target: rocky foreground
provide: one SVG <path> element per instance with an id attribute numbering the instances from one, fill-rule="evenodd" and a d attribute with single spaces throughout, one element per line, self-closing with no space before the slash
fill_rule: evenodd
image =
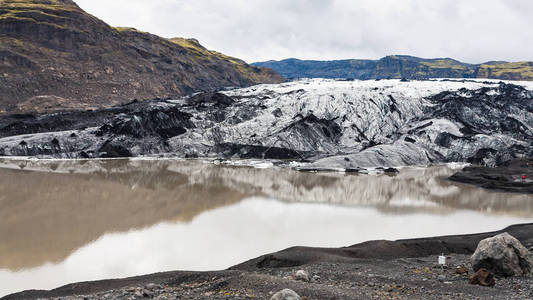
<path id="1" fill-rule="evenodd" d="M 145 298 L 168 299 L 373 299 L 496 299 L 531 299 L 533 295 L 533 277 L 529 274 L 532 265 L 533 235 L 533 224 L 511 226 L 499 232 L 458 236 L 393 241 L 372 241 L 344 248 L 314 248 L 296 247 L 257 258 L 223 271 L 211 272 L 169 272 L 130 278 L 71 284 L 51 291 L 28 291 L 8 296 L 4 299 L 35 299 L 39 298 L 70 299 L 138 299 Z M 438 266 L 438 256 L 444 254 L 447 258 L 446 266 Z M 485 268 L 474 275 L 474 269 Z M 274 294 L 285 289 L 291 289 L 279 294 Z M 491 276 L 480 276 L 485 272 Z M 505 232 L 511 235 L 497 235 Z"/>
<path id="2" fill-rule="evenodd" d="M 504 83 L 450 80 L 401 82 L 397 80 L 369 81 L 337 81 L 316 79 L 273 85 L 263 85 L 217 93 L 203 93 L 176 100 L 136 102 L 107 109 L 76 111 L 48 114 L 11 115 L 0 118 L 0 155 L 48 158 L 97 158 L 147 156 L 168 156 L 187 157 L 283 159 L 302 162 L 298 166 L 304 170 L 321 170 L 328 169 L 357 171 L 364 168 L 391 167 L 451 162 L 465 162 L 488 166 L 495 166 L 511 159 L 533 157 L 533 92 L 527 86 Z"/>

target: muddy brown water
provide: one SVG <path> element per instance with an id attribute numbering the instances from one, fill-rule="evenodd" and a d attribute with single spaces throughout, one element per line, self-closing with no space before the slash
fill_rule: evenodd
<path id="1" fill-rule="evenodd" d="M 27 289 L 51 289 L 71 282 L 124 277 L 170 270 L 212 270 L 223 269 L 260 255 L 297 245 L 308 246 L 339 247 L 376 239 L 396 239 L 481 232 L 501 229 L 512 224 L 531 222 L 533 218 L 533 195 L 525 195 L 493 192 L 445 180 L 457 169 L 450 166 L 422 168 L 403 168 L 398 175 L 360 175 L 337 173 L 307 173 L 281 168 L 264 168 L 224 165 L 201 161 L 161 160 L 103 160 L 69 161 L 0 159 L 0 296 Z"/>

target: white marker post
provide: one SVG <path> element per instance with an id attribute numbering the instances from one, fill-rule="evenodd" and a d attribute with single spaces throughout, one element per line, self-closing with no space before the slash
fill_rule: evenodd
<path id="1" fill-rule="evenodd" d="M 444 269 L 445 264 L 446 266 L 446 255 L 445 257 L 443 253 L 442 255 L 438 257 L 438 263 L 441 267 L 443 272 Z"/>

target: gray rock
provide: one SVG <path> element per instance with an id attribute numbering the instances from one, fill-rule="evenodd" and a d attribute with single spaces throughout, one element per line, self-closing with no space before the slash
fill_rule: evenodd
<path id="1" fill-rule="evenodd" d="M 294 278 L 297 280 L 308 282 L 310 281 L 310 277 L 308 272 L 304 270 L 298 270 L 295 275 Z"/>
<path id="2" fill-rule="evenodd" d="M 494 237 L 483 240 L 479 243 L 475 252 L 471 258 L 472 266 L 475 271 L 484 268 L 492 272 L 496 275 L 505 277 L 530 274 L 533 263 L 533 257 L 523 245 L 515 238 L 507 233 L 503 233 Z"/>
<path id="3" fill-rule="evenodd" d="M 157 284 L 151 283 L 149 285 L 148 283 L 145 287 L 146 289 L 151 290 L 159 286 L 155 285 Z"/>
<path id="4" fill-rule="evenodd" d="M 270 300 L 301 300 L 301 298 L 297 293 L 290 289 L 284 289 L 276 293 L 272 296 Z"/>
<path id="5" fill-rule="evenodd" d="M 143 289 L 142 291 L 142 295 L 145 297 L 152 297 L 154 294 L 155 293 L 149 290 Z"/>

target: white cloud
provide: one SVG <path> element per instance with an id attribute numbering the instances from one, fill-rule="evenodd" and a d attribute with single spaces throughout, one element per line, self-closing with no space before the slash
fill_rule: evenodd
<path id="1" fill-rule="evenodd" d="M 207 47 L 251 62 L 255 61 L 293 57 L 308 59 L 375 58 L 391 54 L 406 54 L 424 57 L 450 57 L 475 63 L 491 60 L 533 60 L 533 19 L 529 16 L 533 8 L 533 1 L 526 0 L 314 0 L 115 0 L 74 0 L 84 9 L 114 26 L 128 26 L 167 37 L 179 36 L 196 38 Z"/>

